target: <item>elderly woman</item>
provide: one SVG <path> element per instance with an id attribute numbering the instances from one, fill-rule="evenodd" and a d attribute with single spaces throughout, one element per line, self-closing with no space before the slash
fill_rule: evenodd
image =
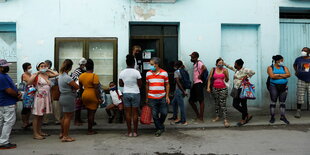
<path id="1" fill-rule="evenodd" d="M 30 85 L 34 85 L 35 86 L 37 90 L 34 98 L 34 102 L 32 110 L 32 114 L 34 115 L 33 126 L 33 138 L 39 140 L 46 139 L 44 138 L 50 135 L 45 133 L 44 134 L 41 130 L 41 126 L 43 117 L 43 115 L 52 113 L 51 97 L 50 93 L 51 90 L 49 78 L 55 77 L 59 74 L 49 69 L 48 70 L 45 62 L 40 62 L 35 68 L 39 71 L 38 72 L 34 73 L 29 80 L 28 84 Z"/>

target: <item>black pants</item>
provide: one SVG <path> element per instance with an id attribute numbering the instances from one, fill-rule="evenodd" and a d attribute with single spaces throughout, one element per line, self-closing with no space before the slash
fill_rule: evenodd
<path id="1" fill-rule="evenodd" d="M 241 114 L 242 112 L 242 120 L 245 120 L 248 115 L 247 103 L 247 99 L 241 99 L 238 97 L 239 98 L 234 98 L 233 101 L 233 107 L 239 111 Z M 240 104 L 241 102 L 241 106 Z"/>

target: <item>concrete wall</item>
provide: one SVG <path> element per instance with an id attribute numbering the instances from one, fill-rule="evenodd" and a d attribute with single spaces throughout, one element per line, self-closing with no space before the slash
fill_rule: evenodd
<path id="1" fill-rule="evenodd" d="M 221 56 L 221 24 L 252 24 L 259 25 L 259 38 L 260 43 L 259 50 L 260 54 L 257 62 L 260 68 L 257 72 L 258 79 L 262 79 L 257 83 L 258 87 L 257 91 L 261 92 L 259 103 L 267 103 L 269 96 L 265 88 L 264 82 L 266 75 L 266 68 L 270 63 L 271 56 L 279 53 L 279 6 L 310 7 L 310 2 L 305 1 L 277 0 L 207 0 L 179 0 L 175 3 L 137 3 L 132 0 L 68 0 L 64 1 L 60 0 L 10 0 L 4 3 L 0 3 L 0 22 L 16 22 L 17 28 L 17 58 L 18 66 L 27 61 L 33 64 L 46 59 L 54 60 L 54 37 L 118 37 L 118 56 L 119 65 L 118 71 L 121 71 L 125 66 L 125 56 L 128 52 L 129 40 L 129 21 L 180 22 L 179 41 L 179 59 L 183 60 L 190 70 L 192 66 L 189 60 L 189 55 L 193 50 L 200 52 L 201 58 L 206 64 L 209 67 L 213 66 L 216 59 Z M 18 71 L 19 77 L 22 72 L 21 66 Z M 264 104 L 257 104 L 261 106 Z"/>

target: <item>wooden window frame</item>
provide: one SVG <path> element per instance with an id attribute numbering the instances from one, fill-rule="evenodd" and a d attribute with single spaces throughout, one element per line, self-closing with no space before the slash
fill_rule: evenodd
<path id="1" fill-rule="evenodd" d="M 54 67 L 57 71 L 58 69 L 60 64 L 59 59 L 59 44 L 62 42 L 83 42 L 83 57 L 87 59 L 89 58 L 89 42 L 112 42 L 113 44 L 113 81 L 117 82 L 118 76 L 117 72 L 118 68 L 117 60 L 118 62 L 118 38 L 114 37 L 57 37 L 55 38 L 54 57 Z"/>

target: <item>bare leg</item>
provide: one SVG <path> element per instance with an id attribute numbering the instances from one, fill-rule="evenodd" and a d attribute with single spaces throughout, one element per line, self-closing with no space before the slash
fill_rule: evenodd
<path id="1" fill-rule="evenodd" d="M 191 101 L 189 102 L 193 109 L 197 117 L 197 118 L 201 118 L 200 117 L 197 106 L 196 105 L 194 102 Z"/>
<path id="2" fill-rule="evenodd" d="M 204 108 L 205 106 L 204 101 L 200 101 L 200 114 L 199 118 L 202 122 L 204 119 Z"/>
<path id="3" fill-rule="evenodd" d="M 138 127 L 138 108 L 137 107 L 133 107 L 132 109 L 133 117 L 134 131 L 134 133 L 137 137 L 137 135 L 138 131 L 137 133 Z"/>
<path id="4" fill-rule="evenodd" d="M 127 126 L 128 134 L 129 136 L 132 132 L 131 124 L 132 114 L 132 108 L 130 107 L 125 107 L 126 122 Z"/>

